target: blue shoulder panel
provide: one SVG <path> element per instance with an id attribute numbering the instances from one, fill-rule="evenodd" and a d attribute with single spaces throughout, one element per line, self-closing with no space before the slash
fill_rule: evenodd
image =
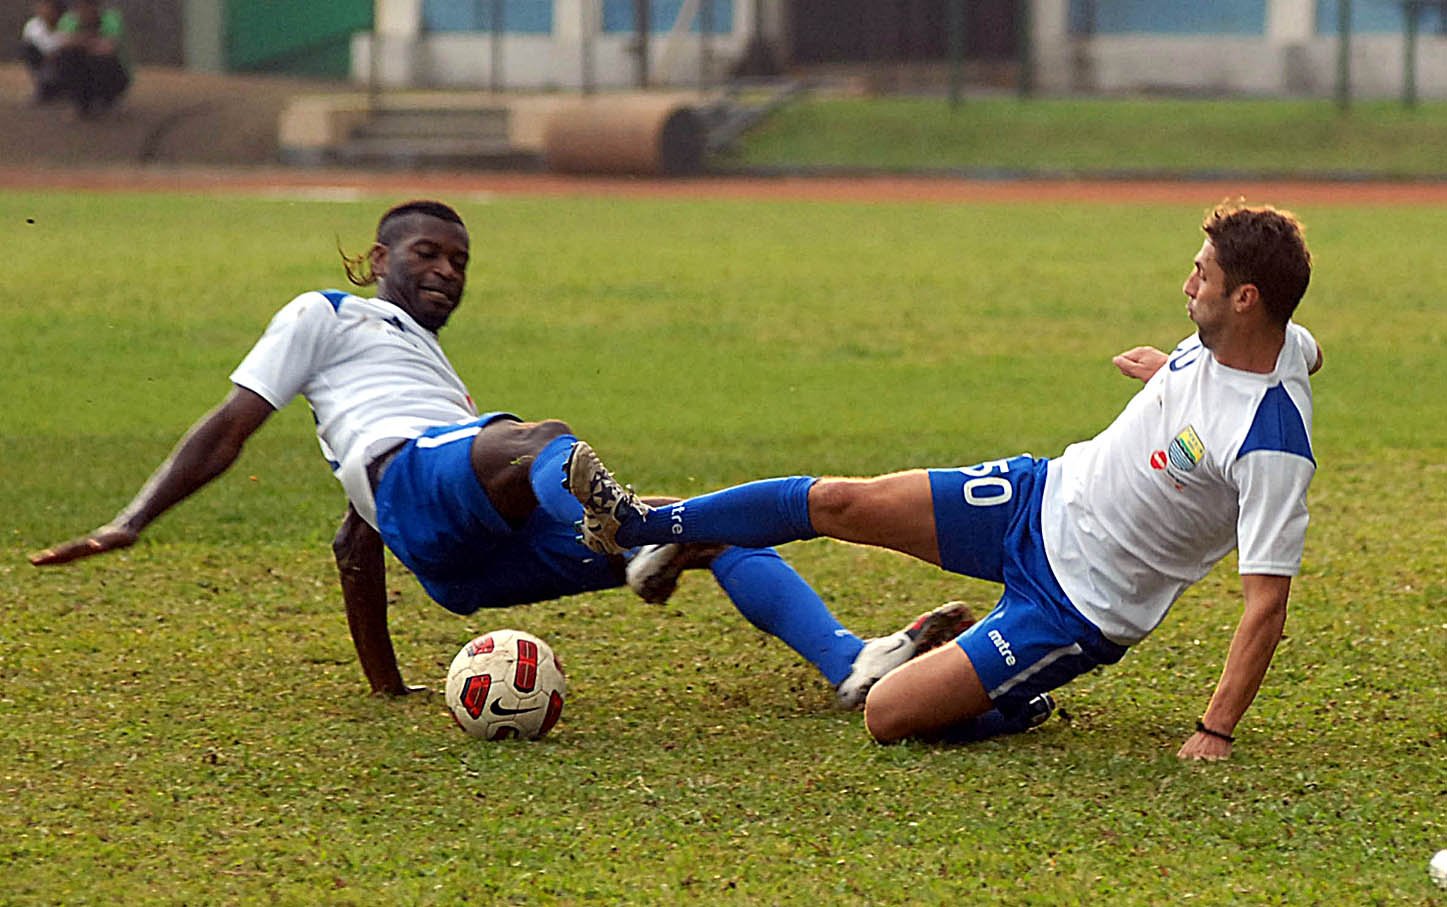
<path id="1" fill-rule="evenodd" d="M 335 311 L 338 311 L 344 299 L 351 295 L 346 292 L 333 289 L 319 291 L 330 303 Z"/>
<path id="2" fill-rule="evenodd" d="M 1258 407 L 1254 420 L 1238 453 L 1238 459 L 1255 450 L 1281 451 L 1302 456 L 1315 464 L 1309 437 L 1299 410 L 1283 387 L 1278 384 L 1267 391 Z"/>

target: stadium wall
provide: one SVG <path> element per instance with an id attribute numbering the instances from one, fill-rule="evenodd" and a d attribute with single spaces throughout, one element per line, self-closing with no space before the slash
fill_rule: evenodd
<path id="1" fill-rule="evenodd" d="M 385 88 L 422 88 L 575 89 L 588 85 L 604 88 L 636 86 L 639 76 L 632 0 L 510 0 L 504 8 L 504 29 L 494 32 L 486 4 L 459 5 L 449 0 L 376 0 L 375 33 L 356 33 L 351 40 L 352 79 Z M 750 25 L 748 3 L 712 0 L 715 20 L 706 35 L 699 27 L 697 13 L 702 0 L 653 0 L 648 59 L 651 86 L 687 86 L 721 78 L 729 64 L 741 54 Z"/>
<path id="2" fill-rule="evenodd" d="M 1141 3 L 1136 0 L 1029 0 L 1036 88 L 1045 93 L 1330 97 L 1337 89 L 1337 0 L 1219 0 L 1210 4 Z M 356 33 L 351 40 L 352 79 L 386 88 L 418 87 L 540 89 L 633 87 L 638 81 L 632 0 L 507 0 L 503 29 L 491 31 L 490 3 L 473 0 L 375 0 L 377 33 Z M 694 86 L 722 76 L 745 51 L 756 10 L 761 13 L 760 33 L 778 50 L 788 47 L 783 25 L 790 0 L 712 0 L 718 17 L 709 36 L 700 33 L 696 16 L 702 0 L 651 0 L 650 86 Z M 1390 98 L 1402 94 L 1404 49 L 1402 7 L 1396 0 L 1353 0 L 1351 74 L 1353 96 Z M 1447 98 L 1447 32 L 1442 3 L 1427 3 L 1420 22 L 1416 73 L 1417 95 L 1424 99 Z"/>
<path id="3" fill-rule="evenodd" d="M 1174 94 L 1329 97 L 1336 91 L 1338 58 L 1337 0 L 1236 0 L 1192 7 L 1107 0 L 1034 0 L 1039 87 L 1053 93 L 1133 94 L 1162 92 Z M 1402 4 L 1394 0 L 1356 0 L 1352 3 L 1350 73 L 1353 96 L 1387 98 L 1401 95 L 1404 81 L 1405 23 Z M 1447 27 L 1442 4 L 1425 4 L 1419 19 L 1416 76 L 1419 97 L 1447 99 Z M 1229 14 L 1231 25 L 1223 25 L 1222 16 Z"/>

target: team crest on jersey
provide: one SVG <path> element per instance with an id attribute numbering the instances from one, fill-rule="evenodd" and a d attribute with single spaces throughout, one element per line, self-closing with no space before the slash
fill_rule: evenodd
<path id="1" fill-rule="evenodd" d="M 1153 454 L 1151 466 L 1158 469 L 1164 468 L 1179 488 L 1186 475 L 1194 470 L 1205 454 L 1205 446 L 1193 426 L 1188 425 L 1172 441 L 1162 457 L 1160 450 Z"/>
<path id="2" fill-rule="evenodd" d="M 1174 438 L 1168 449 L 1168 457 L 1171 465 L 1180 471 L 1189 472 L 1193 470 L 1205 453 L 1205 446 L 1192 426 L 1188 426 Z"/>

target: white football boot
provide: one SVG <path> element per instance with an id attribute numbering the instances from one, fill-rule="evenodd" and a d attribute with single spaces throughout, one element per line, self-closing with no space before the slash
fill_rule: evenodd
<path id="1" fill-rule="evenodd" d="M 850 675 L 836 687 L 836 706 L 845 710 L 857 710 L 863 707 L 869 689 L 888 672 L 917 656 L 949 642 L 974 624 L 975 619 L 968 606 L 961 602 L 952 601 L 920 616 L 904 629 L 890 635 L 867 640 L 855 659 Z"/>

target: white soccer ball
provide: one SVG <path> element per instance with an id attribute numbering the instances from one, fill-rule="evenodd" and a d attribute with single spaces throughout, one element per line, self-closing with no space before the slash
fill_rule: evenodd
<path id="1" fill-rule="evenodd" d="M 487 740 L 500 740 L 515 737 L 537 739 L 549 732 L 561 716 L 566 690 L 566 678 L 560 662 L 549 645 L 538 637 L 520 630 L 500 629 L 477 637 L 466 644 L 454 658 L 449 669 L 445 694 L 446 702 L 455 721 L 467 734 Z"/>
<path id="2" fill-rule="evenodd" d="M 1434 855 L 1429 864 L 1429 873 L 1434 883 L 1439 887 L 1447 889 L 1447 850 L 1441 850 Z"/>

